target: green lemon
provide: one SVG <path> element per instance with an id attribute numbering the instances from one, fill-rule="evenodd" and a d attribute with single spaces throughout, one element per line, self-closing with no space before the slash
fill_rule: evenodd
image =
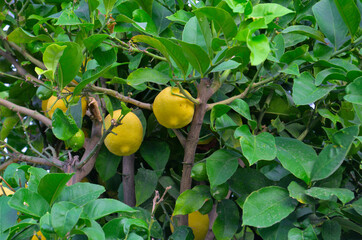
<path id="1" fill-rule="evenodd" d="M 52 95 L 51 83 L 49 81 L 44 83 L 46 86 L 40 85 L 42 86 L 39 86 L 36 92 L 36 96 L 41 100 L 45 100 L 49 99 Z"/>
<path id="2" fill-rule="evenodd" d="M 76 134 L 75 134 L 68 140 L 67 141 L 67 145 L 72 148 L 73 151 L 77 151 L 81 148 L 82 148 L 84 144 L 85 138 L 84 132 L 80 129 L 79 130 Z"/>
<path id="3" fill-rule="evenodd" d="M 192 167 L 191 173 L 191 177 L 195 180 L 199 181 L 203 181 L 208 179 L 206 169 L 206 164 L 205 162 L 201 162 L 196 164 Z"/>
<path id="4" fill-rule="evenodd" d="M 223 184 L 215 186 L 209 190 L 213 198 L 217 200 L 221 200 L 225 198 L 227 196 L 229 189 L 229 187 L 227 183 L 223 183 Z"/>

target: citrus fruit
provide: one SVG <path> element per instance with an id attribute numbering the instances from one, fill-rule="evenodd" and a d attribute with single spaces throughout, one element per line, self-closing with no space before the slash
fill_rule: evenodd
<path id="1" fill-rule="evenodd" d="M 225 198 L 227 196 L 229 189 L 229 187 L 227 183 L 223 183 L 223 184 L 215 186 L 210 189 L 210 192 L 213 198 L 217 200 L 221 200 Z"/>
<path id="2" fill-rule="evenodd" d="M 196 211 L 189 214 L 188 215 L 188 224 L 191 229 L 192 229 L 194 236 L 194 240 L 204 240 L 208 231 L 209 225 L 209 218 L 207 214 L 204 215 L 199 212 L 200 211 Z M 172 224 L 170 224 L 171 232 L 175 231 L 174 230 Z M 171 221 L 173 218 L 172 216 Z"/>
<path id="3" fill-rule="evenodd" d="M 63 99 L 59 99 L 55 96 L 52 96 L 48 99 L 47 104 L 47 113 L 51 119 L 54 112 L 57 108 L 61 109 L 64 113 L 67 111 L 67 108 L 65 103 Z M 87 102 L 85 98 L 83 97 L 81 98 L 82 110 L 82 115 L 84 116 L 86 112 L 87 108 Z M 70 93 L 75 89 L 73 88 L 66 88 L 61 92 L 66 93 Z M 66 97 L 67 101 L 69 101 L 71 97 L 71 95 L 70 95 Z"/>
<path id="4" fill-rule="evenodd" d="M 206 164 L 205 162 L 201 162 L 196 164 L 192 167 L 191 174 L 191 176 L 194 180 L 199 181 L 203 181 L 208 179 L 207 173 L 206 170 Z"/>
<path id="5" fill-rule="evenodd" d="M 110 152 L 118 156 L 127 156 L 132 154 L 136 152 L 139 148 L 142 142 L 143 138 L 143 129 L 140 119 L 132 112 L 127 113 L 121 120 L 122 114 L 122 110 L 117 110 L 113 112 L 113 117 L 114 121 L 121 119 L 120 125 L 119 125 L 112 129 L 112 132 L 108 134 L 104 141 L 105 145 Z M 112 118 L 110 114 L 104 119 L 105 128 L 107 129 L 111 126 L 111 122 Z"/>
<path id="6" fill-rule="evenodd" d="M 38 231 L 36 234 L 35 233 L 31 239 L 32 240 L 46 240 L 46 239 L 42 233 L 40 232 L 42 231 Z"/>
<path id="7" fill-rule="evenodd" d="M 44 83 L 47 86 L 42 86 L 44 85 L 39 86 L 36 92 L 37 97 L 41 100 L 46 100 L 50 98 L 52 95 L 51 84 L 49 81 Z"/>
<path id="8" fill-rule="evenodd" d="M 72 148 L 73 151 L 77 151 L 81 148 L 83 147 L 85 139 L 85 135 L 83 131 L 80 128 L 79 131 L 75 134 L 68 140 L 67 141 L 67 145 Z"/>
<path id="9" fill-rule="evenodd" d="M 181 128 L 189 124 L 192 120 L 194 112 L 194 105 L 191 101 L 187 99 L 180 93 L 180 89 L 176 87 L 167 87 L 158 94 L 155 99 L 153 105 L 153 111 L 157 119 L 160 124 L 167 128 L 172 128 L 174 129 Z"/>
<path id="10" fill-rule="evenodd" d="M 14 192 L 8 188 L 7 187 L 6 188 L 4 184 L 3 186 L 1 182 L 0 185 L 1 186 L 0 189 L 0 195 L 1 197 L 4 193 L 5 191 L 5 194 L 6 196 L 14 194 Z M 4 189 L 4 192 L 3 191 Z"/>

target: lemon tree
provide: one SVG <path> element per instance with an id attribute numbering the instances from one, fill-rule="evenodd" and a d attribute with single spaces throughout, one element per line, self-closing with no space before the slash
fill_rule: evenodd
<path id="1" fill-rule="evenodd" d="M 115 0 L 80 0 L 76 1 L 34 0 L 0 1 L 0 239 L 172 239 L 176 240 L 208 239 L 324 239 L 361 239 L 361 144 L 362 99 L 361 94 L 362 3 L 356 0 L 281 1 L 219 0 L 215 1 Z"/>

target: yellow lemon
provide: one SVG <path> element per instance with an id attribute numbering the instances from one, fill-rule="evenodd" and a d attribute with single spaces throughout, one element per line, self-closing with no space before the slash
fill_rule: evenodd
<path id="1" fill-rule="evenodd" d="M 3 185 L 2 184 L 1 182 L 0 185 L 1 186 L 0 189 L 0 195 L 1 197 L 4 193 L 5 191 L 5 194 L 6 196 L 14 194 L 14 191 L 11 190 Z M 4 192 L 3 191 L 4 189 Z"/>
<path id="2" fill-rule="evenodd" d="M 32 240 L 46 240 L 46 238 L 44 236 L 41 232 L 42 231 L 38 231 L 36 234 L 35 233 L 31 239 Z"/>
<path id="3" fill-rule="evenodd" d="M 127 156 L 132 154 L 136 152 L 139 148 L 142 142 L 143 138 L 143 128 L 141 122 L 137 116 L 134 113 L 130 112 L 125 115 L 121 121 L 120 125 L 112 129 L 112 132 L 108 134 L 104 141 L 105 145 L 109 151 L 118 156 Z M 113 118 L 115 122 L 122 116 L 122 110 L 117 110 L 113 112 Z M 106 130 L 111 126 L 111 115 L 109 114 L 104 121 Z"/>
<path id="4" fill-rule="evenodd" d="M 153 111 L 159 123 L 167 128 L 175 128 L 173 129 L 181 128 L 189 124 L 192 120 L 194 113 L 194 105 L 191 101 L 187 99 L 180 93 L 180 89 L 176 87 L 167 87 L 158 94 L 155 99 L 153 105 Z"/>
<path id="5" fill-rule="evenodd" d="M 200 211 L 196 211 L 189 214 L 188 215 L 188 224 L 189 226 L 192 230 L 195 238 L 193 239 L 196 240 L 204 240 L 208 231 L 209 225 L 209 218 L 207 214 L 204 215 L 199 212 Z M 172 224 L 170 224 L 171 232 L 175 231 L 172 225 Z M 173 219 L 173 218 L 174 217 L 170 218 Z"/>
<path id="6" fill-rule="evenodd" d="M 64 113 L 67 111 L 67 108 L 65 103 L 63 99 L 59 99 L 55 96 L 52 96 L 48 99 L 47 104 L 47 114 L 51 119 L 54 112 L 57 108 L 61 109 Z M 86 112 L 87 108 L 87 102 L 85 98 L 83 97 L 81 98 L 82 110 L 82 115 L 84 116 Z M 64 93 L 69 93 L 73 91 L 75 89 L 73 88 L 67 88 L 62 91 Z M 66 97 L 67 101 L 72 97 L 70 95 Z"/>

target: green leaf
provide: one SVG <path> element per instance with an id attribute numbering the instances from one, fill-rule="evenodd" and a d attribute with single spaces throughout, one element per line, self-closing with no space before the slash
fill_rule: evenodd
<path id="1" fill-rule="evenodd" d="M 239 215 L 238 207 L 237 206 L 232 200 L 226 199 L 220 202 L 217 206 L 217 217 L 212 227 L 213 232 L 215 235 L 216 239 L 221 240 L 227 240 L 232 239 L 232 238 L 236 233 L 238 229 L 240 216 Z"/>
<path id="2" fill-rule="evenodd" d="M 325 188 L 317 187 L 313 187 L 307 190 L 306 189 L 306 194 L 313 197 L 324 200 L 331 200 L 329 199 L 333 196 L 335 196 L 344 204 L 354 199 L 354 193 L 351 191 L 347 189 L 341 188 Z"/>
<path id="3" fill-rule="evenodd" d="M 240 142 L 243 154 L 247 159 L 251 165 L 255 163 L 260 160 L 272 160 L 276 157 L 277 151 L 274 137 L 270 133 L 264 132 L 256 136 L 252 135 L 247 125 L 243 125 L 236 129 L 234 135 L 235 138 L 240 138 Z"/>
<path id="4" fill-rule="evenodd" d="M 294 175 L 308 184 L 310 184 L 311 180 L 311 175 L 315 162 L 319 159 L 313 148 L 296 139 L 289 138 L 277 137 L 275 140 L 277 148 L 277 157 L 285 169 L 289 171 Z"/>
<path id="5" fill-rule="evenodd" d="M 339 116 L 331 113 L 328 109 L 323 109 L 321 108 L 316 111 L 322 116 L 322 117 L 327 118 L 331 120 L 333 123 L 335 127 L 337 123 L 337 122 L 341 122 L 341 120 Z"/>
<path id="6" fill-rule="evenodd" d="M 332 219 L 337 222 L 341 225 L 342 229 L 346 231 L 350 231 L 351 230 L 362 235 L 362 227 L 359 225 L 351 221 L 341 217 L 336 217 Z"/>
<path id="7" fill-rule="evenodd" d="M 38 193 L 51 205 L 52 205 L 61 193 L 64 188 L 73 175 L 74 174 L 56 173 L 50 173 L 46 175 L 40 180 L 38 187 Z"/>
<path id="8" fill-rule="evenodd" d="M 206 48 L 209 55 L 211 58 L 213 55 L 212 42 L 213 36 L 211 31 L 210 24 L 207 17 L 206 17 L 202 14 L 196 14 L 198 25 L 196 25 L 196 22 L 194 22 L 194 26 L 198 27 L 199 25 L 203 38 L 203 40 L 196 38 L 197 40 L 197 42 L 189 42 L 192 43 L 199 44 L 201 47 L 203 44 L 203 42 L 205 42 Z M 188 42 L 188 41 L 185 36 L 185 40 L 184 38 L 181 40 Z M 194 28 L 194 32 L 196 29 L 196 33 L 198 33 L 198 28 Z M 191 29 L 194 27 L 192 25 L 189 27 L 187 28 Z M 193 21 L 196 21 L 195 18 Z"/>
<path id="9" fill-rule="evenodd" d="M 54 204 L 51 211 L 51 224 L 58 236 L 63 237 L 65 237 L 68 232 L 70 232 L 75 225 L 77 223 L 83 209 L 79 207 L 75 204 L 70 202 L 59 202 Z"/>
<path id="10" fill-rule="evenodd" d="M 228 41 L 232 39 L 237 33 L 237 27 L 234 20 L 228 12 L 221 8 L 213 7 L 203 7 L 197 9 L 193 11 L 198 18 L 202 18 L 201 14 L 205 16 L 209 19 L 213 21 L 218 28 L 220 28 L 224 35 L 226 41 Z"/>
<path id="11" fill-rule="evenodd" d="M 171 186 L 172 188 L 167 192 L 175 199 L 177 199 L 180 193 L 179 191 L 179 187 L 175 182 L 170 176 L 163 176 L 159 178 L 159 182 L 165 190 L 167 188 L 165 187 Z"/>
<path id="12" fill-rule="evenodd" d="M 101 227 L 100 229 L 93 227 L 84 227 L 86 228 L 78 229 L 73 233 L 78 233 L 79 231 L 82 235 L 86 235 L 88 238 L 88 240 L 105 240 L 105 235 Z"/>
<path id="13" fill-rule="evenodd" d="M 287 190 L 283 188 L 274 186 L 269 186 L 271 187 L 266 187 L 254 192 L 248 196 L 243 206 L 243 225 L 246 225 L 258 227 L 268 227 L 286 218 L 289 214 L 293 212 L 297 204 L 297 202 L 291 198 L 290 198 Z"/>
<path id="14" fill-rule="evenodd" d="M 0 196 L 0 237 L 2 240 L 1 236 L 1 232 L 2 233 L 7 229 L 11 227 L 17 223 L 18 215 L 17 216 L 17 211 L 9 206 L 8 203 L 8 202 L 11 198 L 12 197 L 4 196 Z"/>
<path id="15" fill-rule="evenodd" d="M 7 37 L 7 40 L 11 42 L 18 43 L 16 44 L 23 43 L 30 43 L 37 40 L 47 42 L 52 42 L 52 40 L 49 36 L 42 34 L 35 36 L 33 35 L 21 28 L 17 28 L 11 32 Z"/>
<path id="16" fill-rule="evenodd" d="M 104 187 L 100 185 L 82 182 L 78 182 L 70 186 L 65 187 L 57 199 L 57 202 L 64 201 L 71 202 L 79 206 L 82 206 L 93 200 L 96 200 L 104 191 L 105 193 L 105 189 Z"/>
<path id="17" fill-rule="evenodd" d="M 272 185 L 272 181 L 266 178 L 264 174 L 263 174 L 259 171 L 255 169 L 249 168 L 238 168 L 234 175 L 228 180 L 229 187 L 238 198 L 237 202 L 240 206 L 242 208 L 245 200 L 249 194 L 264 187 Z"/>
<path id="18" fill-rule="evenodd" d="M 322 98 L 335 88 L 335 86 L 323 86 L 319 87 L 315 86 L 314 79 L 310 72 L 304 71 L 300 76 L 295 79 L 294 78 L 293 91 L 292 97 L 296 105 L 307 105 L 313 103 L 318 100 Z"/>
<path id="19" fill-rule="evenodd" d="M 84 40 L 83 42 L 87 49 L 91 52 L 100 45 L 103 41 L 109 37 L 109 35 L 105 34 L 94 34 L 85 39 Z"/>
<path id="20" fill-rule="evenodd" d="M 136 0 L 136 1 L 142 8 L 143 9 L 144 9 L 151 17 L 152 13 L 153 0 Z"/>
<path id="21" fill-rule="evenodd" d="M 295 33 L 307 36 L 313 38 L 322 42 L 324 42 L 324 35 L 319 31 L 311 27 L 303 25 L 293 25 L 295 26 L 290 26 L 286 28 L 281 32 L 284 33 Z"/>
<path id="22" fill-rule="evenodd" d="M 72 81 L 78 73 L 83 61 L 83 57 L 82 48 L 77 43 L 73 42 L 66 42 L 62 43 L 57 43 L 58 45 L 63 46 L 67 46 L 64 50 L 63 54 L 59 60 L 60 64 L 59 68 L 58 69 L 58 77 L 59 85 L 60 89 L 62 89 Z"/>
<path id="23" fill-rule="evenodd" d="M 263 34 L 255 36 L 248 35 L 250 36 L 247 39 L 247 45 L 251 52 L 250 57 L 251 65 L 256 66 L 264 62 L 269 54 L 270 50 L 269 41 L 267 37 Z"/>
<path id="24" fill-rule="evenodd" d="M 263 240 L 288 240 L 288 234 L 289 230 L 295 227 L 293 223 L 294 223 L 294 219 L 295 218 L 289 217 L 294 215 L 292 213 L 291 215 L 280 222 L 273 225 L 273 226 L 266 228 L 259 228 L 258 230 Z"/>
<path id="25" fill-rule="evenodd" d="M 362 90 L 361 92 L 362 86 L 362 77 L 359 77 L 356 79 L 346 87 L 346 91 L 347 95 L 344 96 L 344 99 L 352 103 L 362 105 Z"/>
<path id="26" fill-rule="evenodd" d="M 120 157 L 113 154 L 103 145 L 101 148 L 97 157 L 97 160 L 95 164 L 95 167 L 98 173 L 103 181 L 107 181 L 108 180 L 116 174 L 118 166 L 121 160 L 121 158 Z"/>
<path id="27" fill-rule="evenodd" d="M 342 163 L 349 150 L 352 143 L 356 136 L 358 136 L 359 129 L 358 126 L 350 126 L 352 127 L 345 128 L 340 130 L 333 135 L 332 144 L 326 145 L 320 154 L 319 153 L 318 159 L 315 163 L 313 167 L 312 176 L 312 181 L 324 179 L 328 177 L 336 171 Z"/>
<path id="28" fill-rule="evenodd" d="M 157 39 L 149 36 L 143 35 L 137 35 L 133 37 L 132 40 L 137 43 L 138 42 L 142 42 L 147 44 L 151 46 L 161 52 L 162 55 L 169 61 L 170 61 L 168 52 L 165 46 Z"/>
<path id="29" fill-rule="evenodd" d="M 300 230 L 301 229 L 295 228 L 291 229 L 288 234 L 288 240 L 306 240 L 304 239 L 313 240 L 318 240 L 317 234 L 316 233 L 312 226 L 313 225 L 309 225 L 304 231 Z"/>
<path id="30" fill-rule="evenodd" d="M 72 8 L 68 8 L 64 10 L 63 10 L 57 21 L 54 25 L 61 25 L 65 26 L 69 25 L 69 26 L 73 25 L 77 25 L 81 24 L 81 22 L 78 17 L 75 13 Z"/>
<path id="31" fill-rule="evenodd" d="M 315 81 L 315 85 L 318 86 L 323 83 L 326 83 L 326 81 L 333 80 L 338 80 L 345 81 L 346 79 L 346 74 L 343 70 L 336 68 L 327 68 L 327 69 L 320 71 L 316 76 Z"/>
<path id="32" fill-rule="evenodd" d="M 335 50 L 336 50 L 347 40 L 346 36 L 348 29 L 339 13 L 337 8 L 333 0 L 321 0 L 315 4 L 312 8 L 315 18 L 320 29 L 333 45 Z"/>
<path id="33" fill-rule="evenodd" d="M 170 40 L 169 40 L 165 38 L 158 38 L 158 39 L 164 46 L 169 56 L 171 56 L 173 61 L 174 61 L 179 68 L 183 75 L 186 76 L 187 71 L 188 69 L 189 63 L 184 54 L 183 53 L 183 49 L 178 45 Z"/>
<path id="34" fill-rule="evenodd" d="M 224 62 L 223 62 L 215 67 L 211 72 L 211 73 L 216 72 L 220 72 L 231 69 L 234 69 L 240 66 L 241 65 L 240 63 L 233 60 L 229 60 Z"/>
<path id="35" fill-rule="evenodd" d="M 281 17 L 285 15 L 294 12 L 286 8 L 281 5 L 273 3 L 266 3 L 264 4 L 258 4 L 254 6 L 253 5 L 253 10 L 251 14 L 250 13 L 249 18 L 265 18 L 266 25 L 267 24 L 269 24 L 274 18 Z"/>
<path id="36" fill-rule="evenodd" d="M 138 211 L 121 202 L 117 200 L 113 199 L 98 199 L 90 202 L 85 205 L 84 204 L 83 211 L 81 217 L 82 218 L 86 218 L 94 220 L 96 220 L 103 217 L 113 213 L 120 212 L 130 213 Z"/>
<path id="37" fill-rule="evenodd" d="M 170 148 L 167 142 L 160 141 L 156 140 L 151 140 L 153 141 L 144 141 L 141 146 L 140 149 L 140 153 L 143 159 L 151 166 L 153 170 L 155 170 L 158 176 L 161 176 L 170 156 Z M 157 149 L 157 151 L 154 150 Z"/>
<path id="38" fill-rule="evenodd" d="M 351 35 L 353 37 L 354 35 L 357 31 L 358 30 L 361 19 L 361 15 L 355 2 L 356 1 L 350 0 L 334 0 L 334 2 L 345 24 L 346 24 Z"/>
<path id="39" fill-rule="evenodd" d="M 219 185 L 225 183 L 235 172 L 238 166 L 238 158 L 240 158 L 240 155 L 232 151 L 224 149 L 220 149 L 215 152 L 210 156 L 206 159 L 206 169 L 207 173 L 210 183 L 211 187 Z"/>
<path id="40" fill-rule="evenodd" d="M 38 186 L 40 181 L 48 172 L 45 170 L 41 168 L 34 167 L 30 167 L 28 170 L 29 175 L 30 174 L 28 182 L 28 189 L 32 191 L 37 192 Z"/>
<path id="41" fill-rule="evenodd" d="M 359 198 L 358 200 L 352 203 L 352 205 L 353 209 L 361 215 L 362 215 L 362 198 Z"/>
<path id="42" fill-rule="evenodd" d="M 127 84 L 134 86 L 140 85 L 149 82 L 151 82 L 159 84 L 167 84 L 171 79 L 170 77 L 154 69 L 146 68 L 138 68 L 138 69 L 130 74 L 127 78 Z"/>
<path id="43" fill-rule="evenodd" d="M 181 46 L 181 47 L 186 58 L 194 68 L 196 70 L 201 74 L 201 77 L 203 77 L 203 74 L 207 71 L 209 67 L 211 62 L 207 54 L 199 45 L 187 43 L 182 41 L 178 41 Z"/>
<path id="44" fill-rule="evenodd" d="M 48 203 L 42 196 L 35 192 L 29 191 L 31 190 L 24 188 L 22 188 L 15 192 L 15 193 L 9 201 L 8 203 L 10 207 L 11 207 L 22 213 L 24 213 L 34 217 L 39 218 L 45 214 L 46 212 L 50 211 L 50 207 Z"/>
<path id="45" fill-rule="evenodd" d="M 25 180 L 25 176 L 23 175 L 23 171 L 18 171 L 20 164 L 15 163 L 11 163 L 11 164 L 7 166 L 4 172 L 3 177 L 6 182 L 11 186 L 14 188 L 19 187 L 21 180 Z"/>
<path id="46" fill-rule="evenodd" d="M 142 168 L 140 168 L 137 173 L 135 177 L 135 188 L 136 202 L 136 206 L 138 206 L 144 202 L 152 196 L 157 185 L 158 179 L 158 177 L 155 171 L 150 170 Z"/>
<path id="47" fill-rule="evenodd" d="M 141 232 L 149 234 L 148 228 L 148 224 L 144 221 L 142 219 L 120 218 L 116 218 L 114 219 L 113 219 L 103 226 L 103 230 L 105 234 L 106 239 L 140 239 L 138 238 L 132 238 L 129 234 L 131 231 L 138 232 L 138 230 L 144 230 Z M 142 239 L 144 238 L 139 238 Z"/>
<path id="48" fill-rule="evenodd" d="M 289 194 L 290 197 L 295 199 L 299 202 L 303 204 L 309 203 L 307 204 L 313 203 L 310 197 L 309 197 L 305 194 L 306 188 L 300 185 L 294 181 L 293 181 L 289 184 L 288 188 Z"/>
<path id="49" fill-rule="evenodd" d="M 193 188 L 194 189 L 187 190 L 180 194 L 181 195 L 177 198 L 173 215 L 185 215 L 196 211 L 200 209 L 207 200 L 211 199 L 209 187 L 204 185 L 198 185 Z"/>
<path id="50" fill-rule="evenodd" d="M 63 140 L 67 140 L 71 138 L 79 130 L 76 124 L 72 118 L 65 115 L 63 111 L 61 109 L 57 108 L 54 112 L 52 118 L 52 130 L 54 134 L 58 139 Z"/>
<path id="51" fill-rule="evenodd" d="M 191 13 L 184 10 L 179 10 L 172 15 L 165 17 L 168 19 L 175 22 L 182 24 L 186 24 L 194 15 Z M 185 27 L 186 29 L 186 26 Z"/>
<path id="52" fill-rule="evenodd" d="M 60 59 L 63 54 L 64 50 L 67 47 L 65 46 L 60 46 L 56 44 L 50 44 L 45 50 L 43 56 L 43 61 L 46 68 L 51 71 L 52 75 L 52 79 L 54 80 L 55 75 L 59 62 Z"/>
<path id="53" fill-rule="evenodd" d="M 308 54 L 308 45 L 303 45 L 301 46 L 296 48 L 296 49 L 286 52 L 281 56 L 280 61 L 281 63 L 285 63 L 289 65 L 294 61 L 297 60 L 301 59 L 305 60 L 307 58 Z"/>
<path id="54" fill-rule="evenodd" d="M 169 240 L 192 240 L 194 239 L 194 235 L 192 229 L 190 227 L 186 226 L 177 226 L 173 233 L 169 238 Z"/>
<path id="55" fill-rule="evenodd" d="M 322 226 L 322 234 L 323 239 L 334 240 L 340 240 L 341 236 L 341 226 L 336 222 L 332 220 L 328 220 L 324 222 Z"/>
<path id="56" fill-rule="evenodd" d="M 107 15 L 111 12 L 113 8 L 115 3 L 116 3 L 116 0 L 103 0 L 104 6 L 106 11 L 106 15 Z"/>

